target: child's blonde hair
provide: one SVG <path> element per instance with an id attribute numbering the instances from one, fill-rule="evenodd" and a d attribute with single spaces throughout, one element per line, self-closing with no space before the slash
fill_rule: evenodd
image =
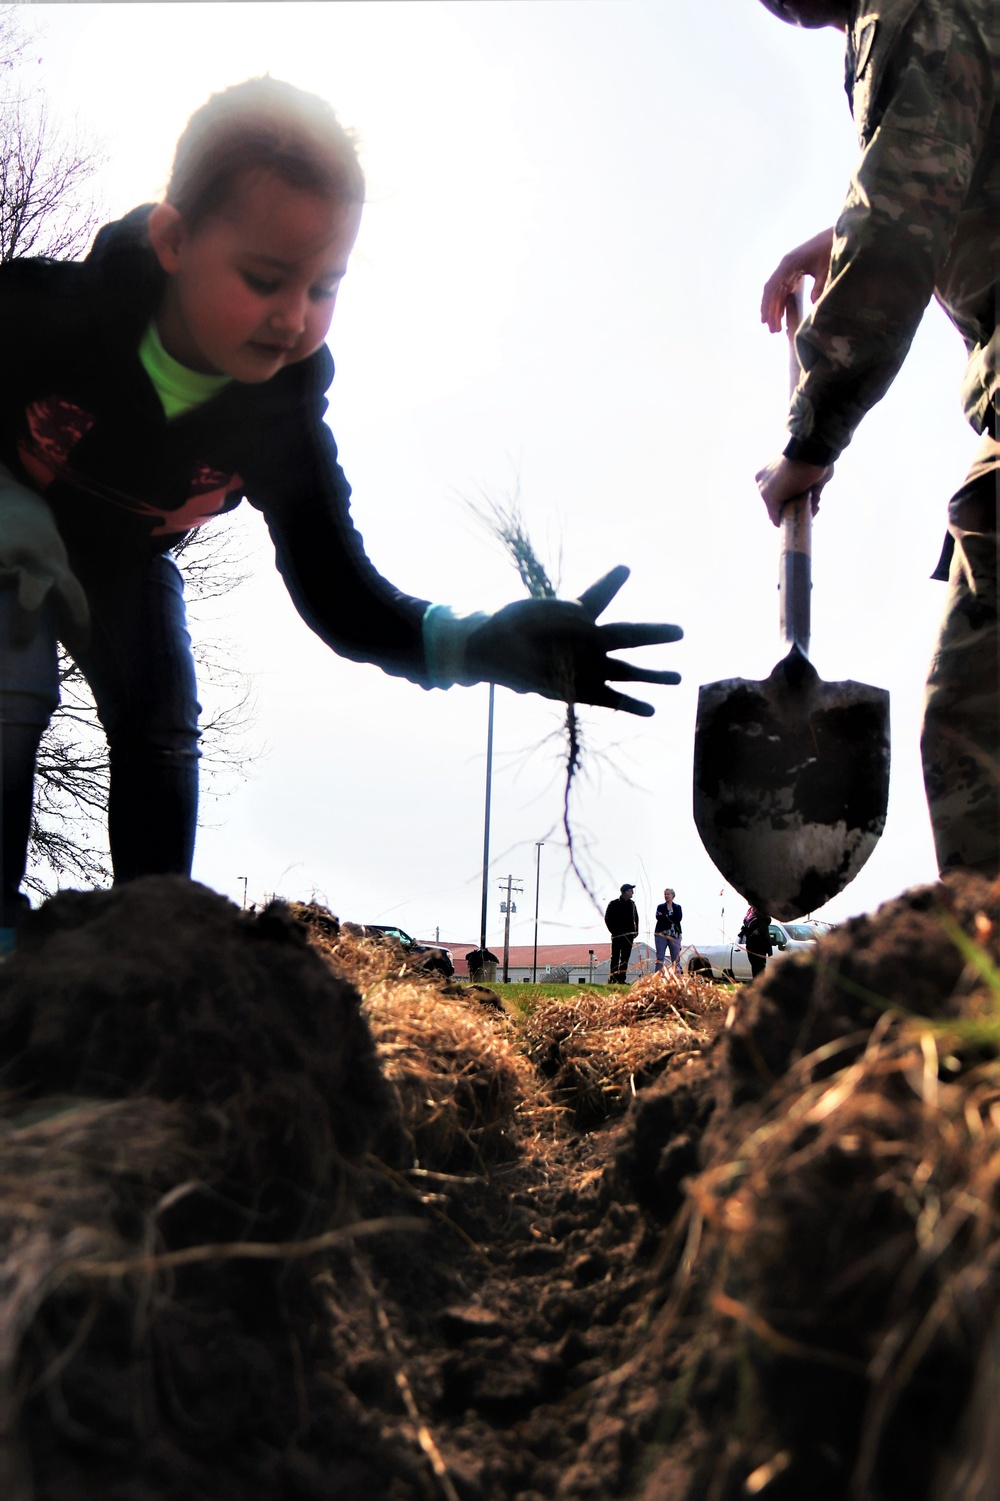
<path id="1" fill-rule="evenodd" d="M 192 227 L 224 207 L 233 198 L 241 178 L 249 172 L 271 171 L 288 183 L 340 203 L 364 202 L 365 182 L 353 136 L 338 121 L 332 108 L 323 99 L 266 75 L 215 93 L 191 116 L 177 144 L 166 198 Z"/>

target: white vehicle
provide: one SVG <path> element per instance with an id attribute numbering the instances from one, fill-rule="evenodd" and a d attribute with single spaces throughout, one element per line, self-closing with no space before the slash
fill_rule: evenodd
<path id="1" fill-rule="evenodd" d="M 707 980 L 749 982 L 752 976 L 749 958 L 744 943 L 714 945 L 686 945 L 680 953 L 680 966 L 684 973 Z M 784 923 L 772 921 L 769 928 L 773 952 L 777 953 L 810 948 L 820 936 L 832 929 L 833 924 L 815 921 L 800 921 Z"/>

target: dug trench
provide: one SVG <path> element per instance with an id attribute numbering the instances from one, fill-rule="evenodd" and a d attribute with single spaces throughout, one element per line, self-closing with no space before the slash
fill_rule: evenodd
<path id="1" fill-rule="evenodd" d="M 276 903 L 250 915 L 194 883 L 157 877 L 106 893 L 62 893 L 31 917 L 16 955 L 0 968 L 0 1496 L 12 1501 L 728 1501 L 745 1496 L 886 1501 L 986 1501 L 997 1470 L 995 1318 L 1000 1254 L 1000 893 L 975 877 L 952 877 L 843 925 L 806 956 L 783 956 L 739 994 L 677 977 L 648 978 L 614 999 L 585 993 L 517 1015 L 490 994 L 409 971 L 403 952 L 344 932 L 330 912 Z"/>

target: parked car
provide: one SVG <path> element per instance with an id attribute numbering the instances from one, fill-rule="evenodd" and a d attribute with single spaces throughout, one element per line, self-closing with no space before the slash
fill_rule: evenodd
<path id="1" fill-rule="evenodd" d="M 418 967 L 423 969 L 440 973 L 449 978 L 456 972 L 450 949 L 443 946 L 417 940 L 400 928 L 395 926 L 375 924 L 364 924 L 364 936 L 376 938 L 383 937 L 394 941 L 400 945 L 408 955 L 418 959 Z M 427 956 L 419 961 L 420 955 Z"/>
<path id="2" fill-rule="evenodd" d="M 679 954 L 682 972 L 708 980 L 749 982 L 753 976 L 745 945 L 740 943 L 715 945 L 686 945 Z M 782 923 L 773 920 L 769 928 L 772 946 L 775 953 L 809 948 L 825 933 L 832 930 L 833 924 L 812 920 Z"/>

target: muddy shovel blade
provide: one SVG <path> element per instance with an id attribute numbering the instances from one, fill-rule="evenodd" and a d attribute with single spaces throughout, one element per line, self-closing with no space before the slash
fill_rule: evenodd
<path id="1" fill-rule="evenodd" d="M 824 683 L 799 648 L 795 646 L 764 681 L 729 679 L 700 687 L 694 762 L 694 818 L 705 848 L 724 878 L 755 907 L 780 920 L 791 920 L 817 909 L 846 887 L 868 859 L 885 825 L 890 767 L 889 694 L 884 690 L 851 681 Z"/>

